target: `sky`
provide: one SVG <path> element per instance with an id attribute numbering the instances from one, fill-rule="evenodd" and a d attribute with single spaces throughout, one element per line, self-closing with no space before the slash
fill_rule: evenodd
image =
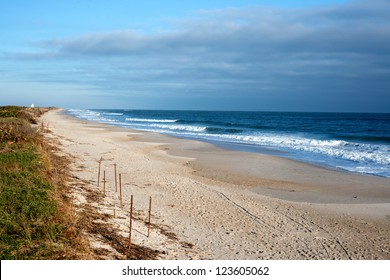
<path id="1" fill-rule="evenodd" d="M 69 0 L 44 1 L 0 0 L 0 105 L 47 106 L 74 108 L 197 110 L 240 110 L 263 111 L 390 112 L 390 0 L 319 0 L 293 1 L 257 0 L 137 1 Z"/>

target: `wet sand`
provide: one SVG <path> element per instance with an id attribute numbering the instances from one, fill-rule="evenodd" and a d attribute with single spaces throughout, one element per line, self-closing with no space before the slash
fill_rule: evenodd
<path id="1" fill-rule="evenodd" d="M 330 170 L 274 156 L 225 150 L 208 143 L 172 137 L 155 133 L 143 132 L 78 120 L 57 111 L 51 111 L 42 118 L 51 131 L 46 137 L 60 141 L 62 153 L 73 157 L 73 197 L 79 211 L 91 204 L 100 212 L 109 216 L 107 223 L 124 237 L 129 235 L 128 224 L 130 195 L 134 196 L 135 213 L 136 219 L 133 234 L 133 243 L 160 251 L 159 258 L 164 259 L 390 259 L 390 179 Z M 104 238 L 90 235 L 92 247 L 105 250 L 108 258 L 122 258 L 120 254 Z M 100 199 L 91 201 L 86 198 L 92 194 L 102 194 L 103 188 L 97 183 L 98 162 L 101 158 L 101 171 L 106 170 L 106 194 Z M 119 196 L 115 190 L 114 163 L 121 174 L 123 185 L 123 209 L 119 204 Z M 150 195 L 153 199 L 151 235 L 148 239 L 146 222 Z"/>

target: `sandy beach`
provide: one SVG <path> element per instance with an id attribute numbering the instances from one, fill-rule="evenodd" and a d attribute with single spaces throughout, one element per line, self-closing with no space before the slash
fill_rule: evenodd
<path id="1" fill-rule="evenodd" d="M 56 142 L 62 154 L 72 158 L 71 196 L 75 205 L 76 212 L 94 211 L 98 213 L 94 219 L 95 225 L 103 224 L 118 236 L 129 238 L 129 208 L 131 194 L 134 200 L 132 244 L 148 248 L 157 253 L 157 259 L 229 259 L 390 259 L 390 179 L 330 170 L 274 156 L 225 150 L 208 143 L 176 138 L 165 135 L 139 131 L 79 120 L 63 114 L 62 110 L 52 110 L 44 115 L 41 120 L 51 130 L 45 134 L 47 139 Z M 93 248 L 102 259 L 122 259 L 127 258 L 115 245 L 111 237 L 100 233 L 85 232 Z M 152 200 L 151 230 L 149 238 L 147 222 L 150 196 Z M 122 177 L 123 204 L 121 208 L 119 194 L 119 173 Z M 101 162 L 101 175 L 98 183 L 99 159 Z M 116 164 L 117 180 L 115 185 L 114 164 Z M 104 194 L 104 171 L 106 181 Z"/>

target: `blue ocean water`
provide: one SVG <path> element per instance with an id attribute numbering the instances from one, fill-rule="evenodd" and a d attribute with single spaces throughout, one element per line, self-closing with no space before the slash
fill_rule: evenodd
<path id="1" fill-rule="evenodd" d="M 390 177 L 390 114 L 331 113 L 260 112 L 188 111 L 127 110 L 103 110 L 71 109 L 67 113 L 78 118 L 141 130 L 163 133 L 180 137 L 193 138 L 210 142 L 234 149 L 243 149 L 247 151 L 272 153 L 289 158 L 342 170 L 386 177 Z"/>

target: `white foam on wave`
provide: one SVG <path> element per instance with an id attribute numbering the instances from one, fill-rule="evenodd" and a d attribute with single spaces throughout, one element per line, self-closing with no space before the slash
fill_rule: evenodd
<path id="1" fill-rule="evenodd" d="M 195 126 L 177 125 L 156 124 L 155 124 L 151 124 L 150 127 L 162 129 L 167 129 L 171 131 L 181 131 L 198 132 L 202 132 L 206 130 L 206 127 L 202 126 L 202 127 Z"/>
<path id="2" fill-rule="evenodd" d="M 99 120 L 103 122 L 110 123 L 116 123 L 119 121 L 115 119 L 105 118 L 104 117 L 99 119 Z"/>
<path id="3" fill-rule="evenodd" d="M 177 121 L 178 120 L 162 119 L 151 119 L 135 118 L 126 118 L 126 121 L 133 122 L 138 122 L 155 123 L 173 123 Z"/>
<path id="4" fill-rule="evenodd" d="M 181 136 L 202 137 L 212 140 L 240 143 L 270 147 L 277 149 L 281 149 L 293 151 L 297 151 L 326 156 L 337 159 L 341 159 L 363 164 L 372 164 L 384 166 L 388 166 L 387 168 L 390 172 L 390 148 L 386 145 L 377 145 L 356 143 L 339 140 L 324 140 L 308 138 L 294 135 L 272 134 L 250 135 L 218 134 L 220 135 L 201 133 L 187 133 L 183 132 Z M 352 167 L 347 168 L 352 170 Z M 365 171 L 359 171 L 363 173 Z"/>
<path id="5" fill-rule="evenodd" d="M 124 115 L 122 114 L 124 113 L 112 113 L 104 112 L 101 114 L 105 115 L 120 116 Z"/>
<path id="6" fill-rule="evenodd" d="M 290 135 L 281 135 L 266 134 L 262 135 L 249 135 L 245 136 L 237 135 L 222 135 L 221 138 L 233 140 L 235 142 L 283 148 L 325 155 L 333 157 L 340 158 L 357 162 L 370 162 L 385 165 L 390 165 L 390 150 L 388 146 L 384 145 L 378 145 L 354 143 L 338 140 L 323 140 L 313 139 Z"/>
<path id="7" fill-rule="evenodd" d="M 69 109 L 68 112 L 72 115 L 82 119 L 86 119 L 86 120 L 99 122 L 108 123 L 114 123 L 118 120 L 110 118 L 101 116 L 104 115 L 110 115 L 112 114 L 102 113 L 86 109 Z"/>
<path id="8" fill-rule="evenodd" d="M 372 163 L 390 166 L 390 148 L 385 145 L 377 145 L 356 143 L 339 140 L 325 140 L 309 138 L 301 136 L 284 134 L 276 134 L 266 133 L 250 135 L 226 134 L 212 134 L 204 133 L 207 127 L 197 126 L 162 124 L 155 123 L 142 126 L 146 130 L 152 130 L 157 132 L 175 134 L 183 136 L 199 137 L 214 140 L 248 144 L 272 147 L 272 148 L 296 151 L 300 151 L 312 154 L 322 155 L 338 159 L 342 159 L 359 163 L 363 163 L 367 164 Z"/>
<path id="9" fill-rule="evenodd" d="M 96 118 L 100 116 L 101 114 L 98 112 L 93 111 L 85 109 L 69 109 L 68 112 L 69 112 L 73 115 L 77 117 L 85 119 Z"/>
<path id="10" fill-rule="evenodd" d="M 390 146 L 378 144 L 378 145 L 349 142 L 338 140 L 324 140 L 314 139 L 293 135 L 279 135 L 273 134 L 251 135 L 221 135 L 193 133 L 182 133 L 181 136 L 200 137 L 216 141 L 244 144 L 273 148 L 277 150 L 285 150 L 283 151 L 298 153 L 294 156 L 310 162 L 316 162 L 329 164 L 329 165 L 353 172 L 390 177 Z"/>

